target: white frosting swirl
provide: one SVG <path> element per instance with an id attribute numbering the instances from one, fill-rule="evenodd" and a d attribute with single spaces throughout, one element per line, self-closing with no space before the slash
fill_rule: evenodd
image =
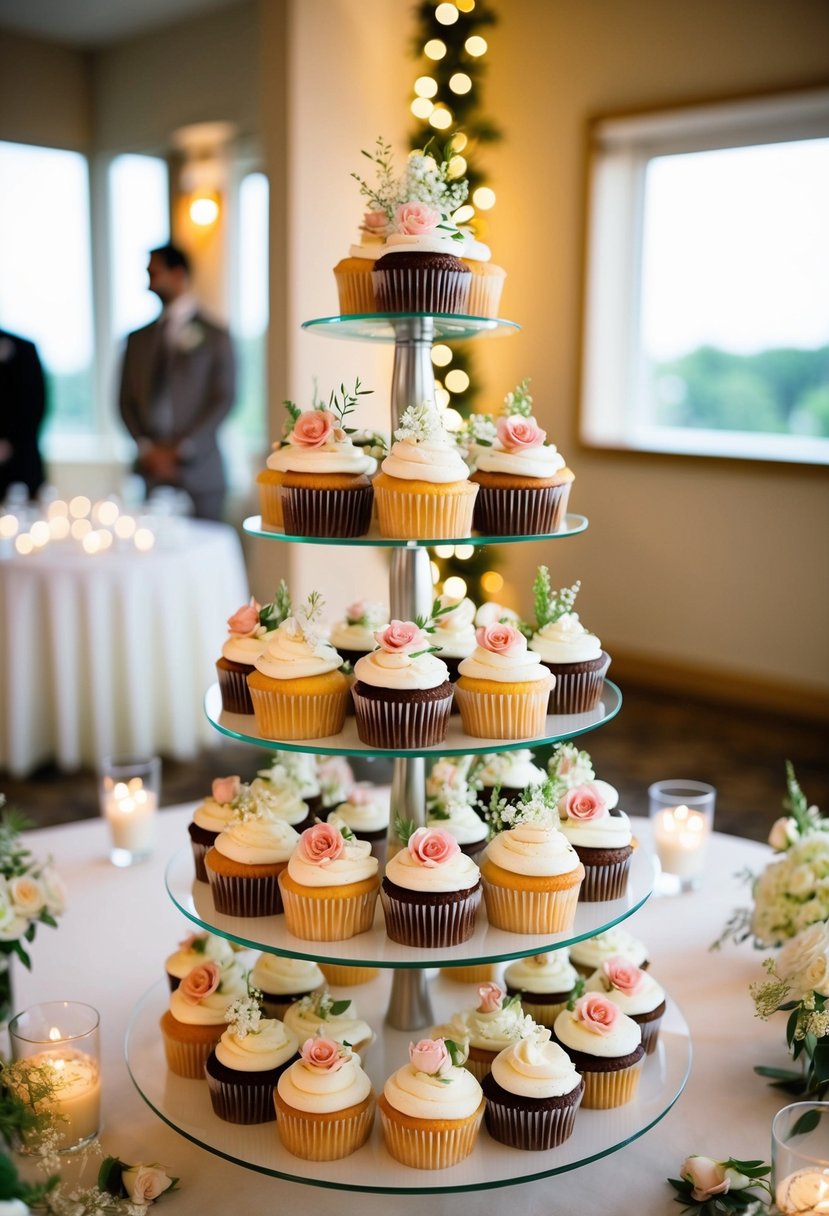
<path id="1" fill-rule="evenodd" d="M 310 992 L 324 984 L 324 975 L 316 963 L 310 960 L 298 959 L 263 953 L 258 958 L 252 970 L 251 983 L 268 995 L 287 995 Z"/>
<path id="2" fill-rule="evenodd" d="M 381 256 L 390 253 L 447 253 L 460 258 L 468 255 L 464 252 L 466 241 L 453 239 L 452 232 L 457 233 L 457 229 L 453 226 L 452 231 L 443 235 L 438 231 L 428 234 L 389 233 L 381 252 Z"/>
<path id="3" fill-rule="evenodd" d="M 375 631 L 382 629 L 389 623 L 389 617 L 388 610 L 381 606 L 383 610 L 364 623 L 351 623 L 346 620 L 335 623 L 330 630 L 329 640 L 337 649 L 356 650 L 367 652 L 371 651 L 376 647 Z"/>
<path id="4" fill-rule="evenodd" d="M 570 948 L 570 956 L 573 962 L 581 966 L 592 970 L 600 966 L 605 959 L 614 955 L 620 955 L 640 967 L 647 959 L 647 948 L 643 942 L 636 938 L 623 928 L 616 926 L 600 934 L 574 943 Z"/>
<path id="5" fill-rule="evenodd" d="M 253 666 L 257 657 L 263 652 L 273 631 L 269 632 L 262 630 L 260 635 L 247 635 L 231 634 L 224 643 L 222 647 L 222 657 L 230 661 L 249 666 Z"/>
<path id="6" fill-rule="evenodd" d="M 460 851 L 446 861 L 428 867 L 414 858 L 408 849 L 404 847 L 386 862 L 385 874 L 389 881 L 405 889 L 425 893 L 445 892 L 466 890 L 477 886 L 480 876 L 479 868 L 472 859 Z"/>
<path id="7" fill-rule="evenodd" d="M 228 826 L 234 819 L 234 809 L 230 803 L 220 803 L 211 797 L 207 797 L 194 813 L 193 822 L 198 826 L 207 831 L 218 833 Z"/>
<path id="8" fill-rule="evenodd" d="M 603 780 L 596 778 L 592 778 L 591 783 L 597 788 L 607 804 L 608 810 L 612 810 L 618 805 L 619 799 L 619 795 L 618 790 L 609 783 Z"/>
<path id="9" fill-rule="evenodd" d="M 519 1002 L 506 1000 L 502 1008 L 486 1012 L 474 1009 L 464 1013 L 463 1018 L 466 1029 L 466 1039 L 469 1046 L 484 1050 L 499 1051 L 525 1034 L 532 1023 L 523 1012 Z"/>
<path id="10" fill-rule="evenodd" d="M 491 260 L 491 250 L 489 246 L 482 242 L 474 238 L 471 234 L 464 232 L 464 243 L 461 256 L 465 260 L 487 262 Z"/>
<path id="11" fill-rule="evenodd" d="M 485 823 L 471 806 L 467 806 L 452 804 L 450 809 L 448 818 L 427 815 L 427 826 L 442 828 L 451 834 L 461 846 L 474 844 L 485 839 L 488 829 Z"/>
<path id="12" fill-rule="evenodd" d="M 353 244 L 349 246 L 349 251 L 348 256 L 352 258 L 359 258 L 374 263 L 381 255 L 383 251 L 382 241 L 374 244 Z"/>
<path id="13" fill-rule="evenodd" d="M 359 1054 L 353 1053 L 337 1071 L 325 1071 L 308 1064 L 300 1058 L 279 1077 L 277 1089 L 281 1099 L 291 1108 L 310 1113 L 320 1114 L 336 1112 L 362 1103 L 372 1092 L 371 1082 L 361 1066 Z"/>
<path id="14" fill-rule="evenodd" d="M 323 864 L 310 861 L 303 856 L 301 849 L 294 850 L 288 863 L 288 873 L 295 882 L 303 886 L 316 888 L 342 886 L 367 880 L 375 877 L 378 870 L 378 859 L 371 854 L 371 847 L 369 842 L 354 838 L 346 842 L 342 855 Z"/>
<path id="15" fill-rule="evenodd" d="M 174 977 L 183 978 L 191 970 L 207 961 L 216 962 L 223 970 L 235 965 L 235 954 L 229 942 L 221 937 L 208 933 L 198 935 L 198 939 L 204 943 L 203 949 L 199 950 L 192 948 L 180 948 L 168 956 L 165 962 L 165 970 Z"/>
<path id="16" fill-rule="evenodd" d="M 256 1030 L 246 1033 L 242 1038 L 229 1027 L 223 1033 L 215 1049 L 218 1061 L 226 1067 L 242 1072 L 263 1072 L 277 1068 L 291 1058 L 298 1050 L 297 1038 L 286 1029 L 281 1021 L 274 1019 L 261 1019 Z"/>
<path id="17" fill-rule="evenodd" d="M 509 964 L 504 973 L 504 980 L 510 987 L 522 992 L 542 994 L 569 993 L 574 987 L 578 979 L 578 973 L 569 961 L 568 950 L 564 948 L 544 954 L 518 959 Z"/>
<path id="18" fill-rule="evenodd" d="M 251 783 L 251 790 L 258 804 L 266 816 L 279 819 L 293 826 L 308 818 L 308 806 L 294 789 L 284 786 L 276 785 L 257 776 Z"/>
<path id="19" fill-rule="evenodd" d="M 562 1047 L 538 1033 L 524 1038 L 502 1050 L 492 1063 L 491 1069 L 494 1080 L 507 1092 L 533 1099 L 544 1099 L 563 1096 L 570 1093 L 580 1085 L 581 1077 L 567 1054 Z"/>
<path id="20" fill-rule="evenodd" d="M 528 876 L 552 876 L 573 872 L 580 864 L 578 857 L 571 844 L 553 824 L 535 821 L 520 824 L 495 836 L 486 848 L 487 857 L 495 864 L 508 871 Z"/>
<path id="21" fill-rule="evenodd" d="M 618 812 L 612 816 L 607 809 L 602 816 L 591 820 L 584 820 L 561 818 L 559 825 L 561 831 L 573 845 L 588 848 L 618 848 L 628 846 L 633 838 L 629 817 L 623 812 Z"/>
<path id="22" fill-rule="evenodd" d="M 585 983 L 585 992 L 597 992 L 606 996 L 628 1016 L 638 1015 L 651 1012 L 665 1000 L 665 991 L 647 971 L 642 973 L 641 982 L 636 992 L 627 994 L 613 987 L 602 970 L 598 969 Z"/>
<path id="23" fill-rule="evenodd" d="M 316 1034 L 318 1029 L 327 1037 L 339 1043 L 347 1043 L 351 1045 L 367 1045 L 374 1039 L 374 1033 L 369 1024 L 357 1016 L 352 1002 L 344 1012 L 339 1014 L 331 1014 L 325 1019 L 315 1012 L 313 1002 L 301 1000 L 289 1006 L 284 1015 L 284 1023 L 296 1036 L 301 1044 Z"/>
<path id="24" fill-rule="evenodd" d="M 313 447 L 292 443 L 292 436 L 288 436 L 288 443 L 279 451 L 284 453 L 282 468 L 288 472 L 320 474 L 331 474 L 372 475 L 377 470 L 377 461 L 355 446 L 349 436 L 339 439 L 332 434 L 322 445 Z"/>
<path id="25" fill-rule="evenodd" d="M 295 679 L 324 674 L 341 667 L 343 660 L 329 643 L 312 635 L 307 637 L 295 618 L 289 617 L 272 633 L 266 651 L 254 662 L 257 670 L 268 677 L 280 680 Z"/>
<path id="26" fill-rule="evenodd" d="M 631 1018 L 624 1014 L 620 1014 L 615 1023 L 606 1033 L 598 1033 L 576 1018 L 574 1010 L 565 1009 L 557 1017 L 554 1024 L 554 1031 L 557 1039 L 567 1048 L 604 1059 L 626 1056 L 636 1051 L 641 1042 L 641 1032 L 639 1026 Z"/>
<path id="27" fill-rule="evenodd" d="M 358 659 L 354 666 L 354 672 L 356 679 L 372 686 L 397 690 L 425 690 L 437 687 L 448 680 L 448 670 L 445 663 L 433 654 L 421 653 L 416 657 L 406 654 L 388 652 L 380 648 Z"/>
<path id="28" fill-rule="evenodd" d="M 266 465 L 269 470 L 286 473 L 288 467 L 287 462 L 290 456 L 290 446 L 287 444 L 275 445 L 266 460 Z"/>
<path id="29" fill-rule="evenodd" d="M 214 846 L 223 856 L 245 865 L 274 864 L 287 861 L 298 841 L 300 835 L 284 820 L 259 818 L 247 820 L 234 824 L 223 831 L 216 839 Z"/>
<path id="30" fill-rule="evenodd" d="M 171 993 L 169 1007 L 174 1019 L 182 1024 L 207 1026 L 217 1026 L 227 1022 L 226 1012 L 233 999 L 246 994 L 244 979 L 233 978 L 226 983 L 222 981 L 219 989 L 197 1002 L 188 1001 L 179 988 Z"/>
<path id="31" fill-rule="evenodd" d="M 533 763 L 533 753 L 528 749 L 518 749 L 514 751 L 488 754 L 483 757 L 484 762 L 476 773 L 485 787 L 499 786 L 522 790 L 529 786 L 545 784 L 546 776 L 544 770 Z"/>
<path id="32" fill-rule="evenodd" d="M 490 680 L 504 683 L 509 682 L 528 682 L 551 681 L 549 670 L 541 664 L 541 657 L 526 650 L 512 656 L 496 653 L 477 645 L 471 655 L 460 662 L 458 670 L 460 675 L 476 679 Z"/>
<path id="33" fill-rule="evenodd" d="M 532 637 L 528 647 L 548 663 L 568 663 L 588 661 L 599 658 L 601 654 L 601 642 L 597 636 L 587 631 L 580 621 L 577 613 L 565 613 L 555 621 L 546 625 Z"/>
<path id="34" fill-rule="evenodd" d="M 384 1096 L 392 1107 L 408 1117 L 423 1119 L 465 1119 L 471 1117 L 481 1105 L 483 1095 L 480 1085 L 472 1073 L 463 1067 L 452 1066 L 439 1077 L 416 1071 L 410 1063 L 395 1072 L 384 1084 Z"/>
<path id="35" fill-rule="evenodd" d="M 454 441 L 442 435 L 423 440 L 403 439 L 395 441 L 388 456 L 383 460 L 381 468 L 384 473 L 402 480 L 421 480 L 436 484 L 448 484 L 468 480 L 468 470 Z"/>
<path id="36" fill-rule="evenodd" d="M 480 471 L 542 479 L 550 479 L 565 466 L 565 461 L 554 444 L 541 444 L 537 446 L 515 450 L 506 450 L 497 439 L 491 447 L 487 447 L 476 445 L 474 451 L 476 466 Z"/>
<path id="37" fill-rule="evenodd" d="M 449 597 L 440 596 L 441 606 L 455 602 L 453 609 L 437 618 L 435 631 L 433 635 L 434 644 L 439 647 L 441 656 L 452 658 L 465 658 L 475 649 L 476 641 L 474 620 L 476 609 L 474 604 L 468 597 L 454 602 Z"/>
<path id="38" fill-rule="evenodd" d="M 372 791 L 372 795 L 368 801 L 356 803 L 348 799 L 338 804 L 328 816 L 328 822 L 333 823 L 337 821 L 342 822 L 358 836 L 365 832 L 376 832 L 388 828 L 390 816 L 390 798 L 388 792 Z"/>

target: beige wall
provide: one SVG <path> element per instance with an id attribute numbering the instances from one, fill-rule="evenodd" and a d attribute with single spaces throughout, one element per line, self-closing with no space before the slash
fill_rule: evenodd
<path id="1" fill-rule="evenodd" d="M 0 29 L 0 140 L 34 144 L 83 151 L 90 149 L 92 138 L 92 112 L 88 57 L 82 52 Z"/>

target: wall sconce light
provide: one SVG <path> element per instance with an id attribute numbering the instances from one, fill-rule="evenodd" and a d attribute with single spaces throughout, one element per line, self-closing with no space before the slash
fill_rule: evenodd
<path id="1" fill-rule="evenodd" d="M 208 227 L 216 222 L 220 214 L 220 202 L 218 194 L 212 191 L 198 190 L 192 194 L 189 203 L 189 213 L 191 221 L 199 227 Z"/>

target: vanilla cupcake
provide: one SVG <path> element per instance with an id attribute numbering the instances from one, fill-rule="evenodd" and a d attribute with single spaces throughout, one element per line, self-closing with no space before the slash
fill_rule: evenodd
<path id="1" fill-rule="evenodd" d="M 375 1113 L 375 1095 L 368 1077 L 362 1068 L 359 1056 L 350 1047 L 326 1037 L 313 1037 L 303 1042 L 299 1058 L 279 1078 L 274 1095 L 278 1135 L 287 1152 L 306 1160 L 323 1161 L 339 1159 L 349 1155 L 365 1144 L 371 1134 Z"/>
<path id="2" fill-rule="evenodd" d="M 507 271 L 491 262 L 491 249 L 486 245 L 464 232 L 464 244 L 460 255 L 462 263 L 471 271 L 470 293 L 468 304 L 469 315 L 475 317 L 496 318 L 499 314 L 499 306 Z"/>
<path id="3" fill-rule="evenodd" d="M 648 967 L 648 952 L 645 944 L 619 925 L 601 933 L 573 943 L 569 949 L 570 959 L 580 975 L 589 976 L 608 958 L 617 955 L 643 969 Z"/>
<path id="4" fill-rule="evenodd" d="M 555 1018 L 554 1037 L 563 1047 L 584 1079 L 585 1087 L 583 1102 L 585 1109 L 611 1109 L 631 1102 L 637 1090 L 645 1054 L 638 1025 L 605 996 L 591 992 L 578 999 L 573 1009 L 565 1009 Z"/>
<path id="5" fill-rule="evenodd" d="M 478 489 L 468 479 L 466 466 L 454 442 L 445 430 L 436 407 L 431 402 L 407 408 L 394 435 L 395 441 L 373 482 L 380 531 L 382 536 L 399 539 L 448 539 L 468 537 L 471 531 L 474 504 Z"/>
<path id="6" fill-rule="evenodd" d="M 323 801 L 316 760 L 313 755 L 299 752 L 274 751 L 269 768 L 257 769 L 257 777 L 251 784 L 257 788 L 272 787 L 278 790 L 289 789 L 306 805 L 306 812 L 311 822 L 322 811 Z M 308 823 L 296 830 L 304 830 Z M 292 827 L 297 824 L 291 819 Z"/>
<path id="7" fill-rule="evenodd" d="M 340 260 L 334 268 L 334 274 L 337 287 L 341 315 L 371 314 L 377 311 L 372 275 L 375 264 L 383 249 L 385 238 L 389 229 L 389 220 L 386 211 L 374 207 L 365 212 L 361 226 L 359 243 L 350 246 L 348 256 Z"/>
<path id="8" fill-rule="evenodd" d="M 239 798 L 247 796 L 248 787 L 242 783 L 238 775 L 213 779 L 211 793 L 196 809 L 188 829 L 194 859 L 196 880 L 204 882 L 208 881 L 204 860 L 208 851 L 213 845 L 218 835 L 235 820 Z"/>
<path id="9" fill-rule="evenodd" d="M 369 842 L 358 840 L 346 827 L 343 832 L 329 823 L 318 822 L 303 832 L 279 880 L 287 930 L 297 937 L 312 941 L 344 940 L 365 932 L 372 927 L 379 885 L 377 857 L 372 856 Z"/>
<path id="10" fill-rule="evenodd" d="M 281 489 L 286 473 L 286 457 L 289 453 L 288 445 L 278 440 L 272 444 L 272 449 L 267 458 L 265 468 L 260 470 L 255 477 L 258 490 L 262 529 L 269 531 L 281 531 L 284 526 L 284 519 L 281 496 Z"/>
<path id="11" fill-rule="evenodd" d="M 383 604 L 375 601 L 359 600 L 348 606 L 345 610 L 344 618 L 332 625 L 329 634 L 329 640 L 346 663 L 350 663 L 352 668 L 360 658 L 374 650 L 376 643 L 374 633 L 385 628 L 389 622 L 388 608 Z"/>
<path id="12" fill-rule="evenodd" d="M 263 1019 L 255 1000 L 250 997 L 235 1002 L 230 1008 L 228 1026 L 206 1060 L 205 1072 L 213 1110 L 218 1117 L 229 1122 L 248 1125 L 272 1121 L 275 1117 L 274 1088 L 285 1069 L 298 1058 L 298 1041 L 278 1019 Z"/>
<path id="13" fill-rule="evenodd" d="M 452 696 L 446 665 L 430 651 L 431 639 L 415 622 L 394 620 L 383 630 L 375 633 L 379 648 L 357 661 L 354 671 L 356 681 L 352 689 L 358 737 L 368 747 L 399 750 L 426 748 L 443 742 L 446 736 Z"/>
<path id="14" fill-rule="evenodd" d="M 258 730 L 264 738 L 292 740 L 329 737 L 340 732 L 344 721 L 349 688 L 347 679 L 340 669 L 343 661 L 334 648 L 315 633 L 312 627 L 313 608 L 302 623 L 295 615 L 284 621 L 275 632 L 265 651 L 256 661 L 255 671 L 247 678 Z"/>
<path id="15" fill-rule="evenodd" d="M 479 1003 L 475 1008 L 457 1013 L 446 1028 L 435 1028 L 433 1035 L 442 1034 L 464 1046 L 468 1054 L 464 1065 L 482 1083 L 489 1072 L 494 1059 L 506 1047 L 532 1032 L 535 1022 L 523 1011 L 518 996 L 504 998 L 503 990 L 496 984 L 490 982 L 478 986 Z"/>
<path id="16" fill-rule="evenodd" d="M 267 1018 L 282 1019 L 288 1007 L 304 997 L 322 989 L 325 984 L 325 978 L 319 966 L 313 961 L 262 952 L 258 957 L 251 972 L 250 981 L 262 994 L 262 1004 Z"/>
<path id="17" fill-rule="evenodd" d="M 313 993 L 289 1006 L 284 1015 L 284 1023 L 296 1036 L 301 1044 L 317 1035 L 322 1035 L 338 1043 L 351 1045 L 355 1051 L 363 1053 L 373 1042 L 375 1035 L 370 1025 L 359 1016 L 353 1002 L 349 999 L 334 1000 L 327 991 Z"/>
<path id="18" fill-rule="evenodd" d="M 160 1023 L 167 1064 L 172 1072 L 191 1079 L 203 1079 L 206 1059 L 228 1025 L 227 1008 L 233 1000 L 246 994 L 245 982 L 234 977 L 223 977 L 220 967 L 214 961 L 198 965 L 189 972 L 170 996 L 169 1008 L 163 1013 Z"/>
<path id="19" fill-rule="evenodd" d="M 463 852 L 473 858 L 478 858 L 486 846 L 488 833 L 487 826 L 482 820 L 472 805 L 453 802 L 440 809 L 434 808 L 427 811 L 427 827 L 441 828 L 454 837 Z"/>
<path id="20" fill-rule="evenodd" d="M 509 996 L 519 995 L 523 1010 L 538 1023 L 552 1029 L 556 1018 L 569 1002 L 578 981 L 578 973 L 570 962 L 568 948 L 563 948 L 547 953 L 516 959 L 507 966 L 504 973 L 504 982 Z"/>
<path id="21" fill-rule="evenodd" d="M 477 646 L 472 655 L 460 662 L 459 669 L 460 677 L 454 688 L 465 732 L 477 738 L 507 739 L 540 738 L 545 735 L 547 707 L 553 680 L 538 656 L 528 651 L 525 637 L 514 627 L 507 624 L 493 624 L 476 630 Z"/>
<path id="22" fill-rule="evenodd" d="M 531 787 L 543 785 L 546 779 L 545 771 L 533 762 L 533 753 L 528 749 L 516 749 L 511 751 L 485 754 L 479 757 L 479 763 L 475 769 L 475 778 L 480 787 L 478 800 L 479 814 L 485 819 L 494 791 L 498 789 L 498 797 L 509 805 L 515 806 L 522 798 L 525 790 Z"/>
<path id="23" fill-rule="evenodd" d="M 372 854 L 381 862 L 385 860 L 390 811 L 390 794 L 388 790 L 380 790 L 369 782 L 358 782 L 351 787 L 344 801 L 337 804 L 327 817 L 328 822 L 337 826 L 344 825 L 356 836 L 370 844 Z"/>
<path id="24" fill-rule="evenodd" d="M 537 813 L 494 837 L 487 847 L 481 867 L 488 918 L 491 926 L 517 933 L 566 933 L 572 926 L 584 870 L 573 848 L 556 826 L 550 813 L 540 809 Z"/>
<path id="25" fill-rule="evenodd" d="M 599 787 L 591 782 L 571 788 L 558 802 L 560 829 L 573 846 L 585 868 L 585 879 L 581 894 L 583 901 L 592 902 L 620 899 L 625 893 L 633 849 L 631 825 L 627 815 L 619 809 L 609 810 Z"/>
<path id="26" fill-rule="evenodd" d="M 232 974 L 237 982 L 243 978 L 242 971 L 230 942 L 224 938 L 207 932 L 191 934 L 181 941 L 177 950 L 169 955 L 165 961 L 165 970 L 171 991 L 175 991 L 184 977 L 196 967 L 206 962 L 216 963 L 222 973 Z"/>
<path id="27" fill-rule="evenodd" d="M 549 570 L 540 566 L 535 584 L 537 628 L 529 643 L 530 651 L 538 655 L 545 667 L 555 678 L 550 695 L 549 712 L 555 714 L 572 714 L 588 712 L 599 704 L 610 657 L 602 648 L 599 638 L 587 631 L 572 608 L 580 587 L 580 582 L 556 592 L 550 590 Z"/>
<path id="28" fill-rule="evenodd" d="M 650 974 L 619 956 L 612 956 L 605 960 L 587 981 L 585 987 L 585 992 L 598 992 L 606 996 L 639 1026 L 646 1054 L 652 1054 L 656 1049 L 660 1025 L 666 1009 L 665 992 Z"/>
<path id="29" fill-rule="evenodd" d="M 584 1083 L 567 1053 L 557 1044 L 551 1041 L 549 1028 L 537 1027 L 503 1049 L 493 1060 L 490 1072 L 482 1084 L 487 1104 L 485 1115 L 487 1129 L 493 1138 L 514 1148 L 535 1151 L 551 1149 L 563 1143 L 572 1133 L 577 1111 L 584 1095 Z"/>
<path id="30" fill-rule="evenodd" d="M 284 821 L 254 813 L 245 818 L 241 818 L 221 833 L 204 859 L 215 910 L 226 915 L 248 917 L 275 915 L 282 911 L 282 900 L 277 880 L 299 839 L 298 834 Z"/>
<path id="31" fill-rule="evenodd" d="M 472 600 L 468 598 L 451 597 L 444 594 L 438 600 L 440 610 L 435 618 L 432 640 L 440 658 L 447 664 L 450 681 L 455 682 L 458 677 L 458 667 L 461 660 L 471 655 L 476 646 L 476 635 L 474 623 L 476 608 Z"/>
<path id="32" fill-rule="evenodd" d="M 397 852 L 387 863 L 381 886 L 381 898 L 388 937 L 405 945 L 432 948 L 456 945 L 469 939 L 473 934 L 481 897 L 480 872 L 474 861 L 463 853 L 454 837 L 442 829 L 421 827 L 410 834 L 406 847 Z"/>

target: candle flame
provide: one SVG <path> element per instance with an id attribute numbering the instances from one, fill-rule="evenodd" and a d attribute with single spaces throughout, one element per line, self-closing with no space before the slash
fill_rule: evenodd
<path id="1" fill-rule="evenodd" d="M 52 1027 L 49 1031 L 48 1037 L 50 1041 L 56 1041 L 60 1040 L 62 1036 L 60 1030 L 56 1027 Z"/>

